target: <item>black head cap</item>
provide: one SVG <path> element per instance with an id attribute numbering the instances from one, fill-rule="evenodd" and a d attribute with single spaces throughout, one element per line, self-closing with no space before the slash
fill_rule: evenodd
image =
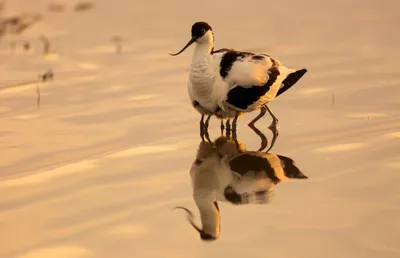
<path id="1" fill-rule="evenodd" d="M 191 38 L 189 42 L 178 52 L 170 55 L 175 56 L 179 55 L 181 53 L 191 45 L 196 42 L 198 43 L 197 40 L 202 37 L 208 32 L 206 31 L 211 31 L 211 26 L 204 22 L 197 22 L 192 25 L 191 34 Z"/>
<path id="2" fill-rule="evenodd" d="M 209 30 L 212 30 L 211 26 L 205 22 L 197 22 L 192 25 L 191 34 L 192 37 L 200 38 L 201 37 Z"/>

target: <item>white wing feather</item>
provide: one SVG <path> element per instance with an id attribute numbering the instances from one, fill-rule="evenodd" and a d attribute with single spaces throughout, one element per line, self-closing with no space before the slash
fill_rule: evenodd
<path id="1" fill-rule="evenodd" d="M 260 60 L 252 60 L 250 55 L 234 62 L 230 71 L 229 72 L 227 77 L 225 77 L 225 81 L 232 86 L 236 85 L 240 85 L 242 87 L 262 86 L 267 82 L 269 78 L 268 69 L 272 67 L 273 63 L 269 57 L 265 57 L 264 59 Z"/>

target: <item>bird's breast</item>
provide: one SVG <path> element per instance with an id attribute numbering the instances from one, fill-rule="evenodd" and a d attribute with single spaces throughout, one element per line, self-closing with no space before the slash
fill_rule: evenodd
<path id="1" fill-rule="evenodd" d="M 211 95 L 215 78 L 215 76 L 210 72 L 208 70 L 201 67 L 193 67 L 193 65 L 189 76 L 189 78 L 193 92 L 200 96 L 206 96 Z"/>
<path id="2" fill-rule="evenodd" d="M 212 100 L 213 86 L 215 79 L 215 77 L 204 64 L 200 64 L 196 65 L 192 65 L 189 77 L 188 87 L 192 98 L 197 101 L 203 106 L 208 109 L 212 106 Z"/>

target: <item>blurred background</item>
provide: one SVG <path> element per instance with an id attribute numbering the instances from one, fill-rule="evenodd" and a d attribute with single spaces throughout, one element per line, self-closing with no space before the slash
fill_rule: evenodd
<path id="1" fill-rule="evenodd" d="M 94 0 L 90 1 L 44 0 L 0 0 L 0 257 L 36 258 L 53 257 L 125 257 L 134 255 L 149 257 L 258 257 L 262 255 L 285 257 L 400 257 L 400 248 L 397 241 L 400 231 L 399 150 L 400 122 L 399 81 L 399 0 L 318 1 L 314 0 L 250 1 L 162 1 Z M 269 54 L 291 68 L 308 68 L 308 73 L 292 88 L 273 102 L 270 106 L 280 120 L 279 137 L 271 152 L 292 157 L 309 178 L 305 181 L 291 181 L 278 186 L 271 204 L 234 206 L 227 203 L 220 203 L 222 223 L 220 240 L 205 244 L 188 225 L 183 213 L 171 210 L 173 206 L 182 205 L 192 208 L 200 224 L 197 208 L 193 200 L 189 172 L 200 141 L 198 129 L 199 115 L 190 105 L 186 85 L 191 58 L 192 47 L 176 58 L 167 54 L 178 51 L 189 40 L 192 23 L 204 20 L 213 27 L 216 47 Z M 257 150 L 261 141 L 246 124 L 259 112 L 239 118 L 238 136 L 248 150 Z M 270 138 L 270 118 L 266 116 L 256 124 Z M 212 118 L 209 135 L 214 139 L 219 136 L 219 120 Z"/>

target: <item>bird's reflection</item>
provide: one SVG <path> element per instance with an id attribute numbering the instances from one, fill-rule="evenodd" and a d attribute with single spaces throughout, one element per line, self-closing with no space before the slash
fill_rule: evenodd
<path id="1" fill-rule="evenodd" d="M 268 145 L 268 140 L 266 136 L 255 126 L 253 122 L 252 122 L 247 125 L 254 131 L 255 135 L 256 134 L 260 137 L 261 143 L 261 145 L 258 151 L 261 151 L 265 149 Z M 200 121 L 200 128 L 199 130 L 202 141 L 208 140 L 207 141 L 212 144 L 212 142 L 209 137 L 207 121 L 205 122 L 204 123 L 204 118 L 203 115 Z M 226 124 L 226 128 L 223 124 L 222 119 L 221 122 L 221 137 L 223 134 L 224 130 L 226 130 L 226 134 L 229 139 L 232 133 L 232 135 L 233 139 L 237 139 L 237 132 L 236 125 L 235 125 L 233 130 L 231 130 L 231 128 L 229 120 L 227 120 Z M 268 150 L 267 151 L 271 150 L 275 143 L 278 136 L 279 136 L 279 132 L 276 127 L 272 127 L 274 128 L 268 128 L 272 133 L 272 138 L 270 146 Z"/>
<path id="2" fill-rule="evenodd" d="M 266 204 L 270 202 L 273 194 L 274 187 L 278 184 L 289 179 L 307 179 L 291 158 L 282 155 L 259 151 L 252 151 L 246 150 L 245 146 L 237 137 L 221 136 L 214 141 L 208 141 L 202 140 L 199 144 L 195 159 L 191 166 L 190 173 L 193 192 L 193 198 L 199 210 L 201 221 L 201 227 L 196 225 L 195 219 L 193 213 L 188 209 L 184 207 L 175 207 L 184 210 L 188 213 L 188 221 L 199 234 L 202 240 L 217 240 L 220 234 L 221 226 L 220 210 L 218 205 L 218 201 L 224 201 L 234 205 L 255 204 Z"/>

